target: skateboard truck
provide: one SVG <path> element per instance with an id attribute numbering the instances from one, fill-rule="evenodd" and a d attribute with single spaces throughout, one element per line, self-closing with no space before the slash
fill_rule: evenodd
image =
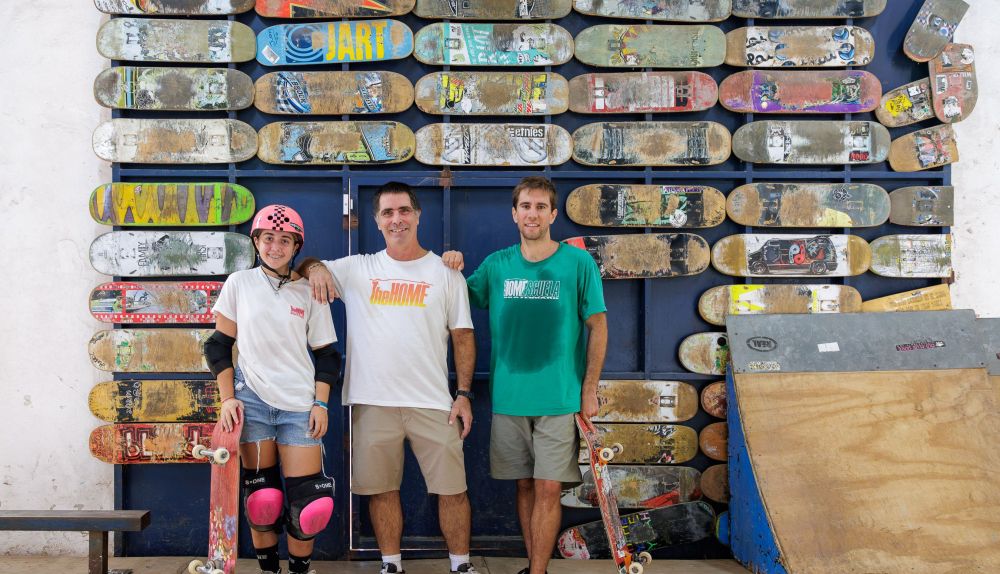
<path id="1" fill-rule="evenodd" d="M 212 560 L 205 562 L 195 559 L 190 562 L 187 569 L 189 574 L 225 574 L 224 571 L 216 566 L 216 562 Z"/>
<path id="2" fill-rule="evenodd" d="M 599 458 L 605 463 L 612 461 L 615 455 L 623 451 L 624 447 L 619 443 L 615 443 L 609 446 L 601 448 L 598 454 Z"/>
<path id="3" fill-rule="evenodd" d="M 200 444 L 195 444 L 192 449 L 192 456 L 196 459 L 210 458 L 209 463 L 223 465 L 227 463 L 231 456 L 229 450 L 225 448 L 215 449 L 210 449 L 204 445 Z"/>

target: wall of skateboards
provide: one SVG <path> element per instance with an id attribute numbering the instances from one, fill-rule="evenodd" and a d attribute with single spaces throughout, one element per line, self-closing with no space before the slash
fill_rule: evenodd
<path id="1" fill-rule="evenodd" d="M 365 0 L 94 0 L 98 9 L 113 15 L 97 32 L 97 47 L 113 64 L 94 81 L 95 98 L 114 112 L 94 133 L 94 152 L 113 163 L 113 182 L 102 183 L 90 195 L 91 214 L 114 230 L 95 239 L 90 255 L 95 268 L 114 280 L 94 289 L 90 304 L 95 317 L 110 324 L 90 341 L 92 362 L 115 378 L 94 388 L 89 407 L 104 423 L 93 431 L 90 451 L 116 465 L 116 505 L 154 509 L 157 521 L 144 535 L 126 535 L 118 550 L 133 554 L 202 554 L 207 536 L 207 464 L 143 464 L 192 462 L 191 444 L 209 442 L 218 397 L 200 357 L 200 343 L 211 331 L 210 308 L 226 273 L 253 265 L 247 222 L 258 205 L 283 202 L 301 211 L 308 229 L 305 254 L 328 258 L 382 249 L 382 238 L 367 214 L 374 189 L 391 178 L 415 185 L 424 207 L 420 235 L 428 249 L 461 249 L 471 270 L 492 250 L 516 242 L 516 230 L 507 218 L 510 188 L 524 175 L 542 174 L 555 180 L 563 201 L 553 235 L 590 251 L 602 269 L 611 322 L 600 419 L 609 439 L 627 446 L 613 464 L 624 514 L 634 523 L 659 524 L 656 514 L 685 513 L 699 526 L 678 532 L 662 526 L 659 539 L 635 542 L 669 557 L 725 557 L 728 551 L 710 537 L 712 516 L 726 507 L 724 397 L 717 395 L 729 348 L 721 329 L 726 313 L 805 313 L 947 308 L 953 195 L 948 165 L 959 158 L 950 124 L 968 117 L 977 99 L 973 49 L 948 42 L 965 9 L 960 1 L 694 0 L 681 2 Z M 475 547 L 503 552 L 520 549 L 512 490 L 487 478 L 488 425 L 477 425 L 467 443 Z M 318 541 L 317 557 L 330 559 L 375 546 L 363 509 L 347 492 L 348 429 L 335 426 L 327 437 L 327 470 L 338 480 L 339 523 Z M 434 508 L 419 477 L 404 485 L 407 548 L 441 548 Z M 599 519 L 587 484 L 564 497 L 566 528 Z M 488 420 L 488 332 L 479 328 L 475 416 Z M 581 538 L 568 529 L 563 550 L 570 555 Z M 338 333 L 345 333 L 342 307 L 334 305 Z M 419 476 L 414 460 L 407 459 L 407 477 Z"/>

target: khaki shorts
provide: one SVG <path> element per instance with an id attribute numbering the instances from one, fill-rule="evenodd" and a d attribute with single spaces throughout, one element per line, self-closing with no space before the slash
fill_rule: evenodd
<path id="1" fill-rule="evenodd" d="M 490 448 L 490 462 L 491 476 L 496 479 L 511 480 L 530 478 L 561 481 L 566 489 L 583 483 L 578 461 L 579 451 L 579 441 L 574 414 L 532 417 L 504 415 L 493 413 Z"/>
<path id="2" fill-rule="evenodd" d="M 429 493 L 443 495 L 459 494 L 467 490 L 464 461 L 463 442 L 460 437 L 461 424 L 448 425 L 449 412 L 432 409 L 367 405 L 352 405 L 352 492 L 361 495 L 370 495 L 399 490 L 402 482 L 404 458 L 403 443 L 408 440 L 420 466 Z"/>

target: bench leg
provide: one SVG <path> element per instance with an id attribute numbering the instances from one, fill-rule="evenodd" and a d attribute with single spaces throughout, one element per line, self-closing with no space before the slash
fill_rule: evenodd
<path id="1" fill-rule="evenodd" d="M 108 531 L 89 531 L 89 555 L 88 574 L 108 574 Z"/>

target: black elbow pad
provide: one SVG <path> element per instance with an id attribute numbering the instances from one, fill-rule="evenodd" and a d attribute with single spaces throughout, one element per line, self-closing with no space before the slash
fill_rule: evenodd
<path id="1" fill-rule="evenodd" d="M 217 377 L 222 372 L 229 368 L 233 368 L 232 357 L 232 349 L 237 340 L 216 330 L 205 343 L 203 347 L 203 353 L 209 368 L 213 375 Z"/>
<path id="2" fill-rule="evenodd" d="M 340 376 L 341 366 L 341 355 L 332 344 L 320 348 L 313 351 L 316 362 L 316 367 L 315 380 L 332 385 L 338 382 Z"/>

